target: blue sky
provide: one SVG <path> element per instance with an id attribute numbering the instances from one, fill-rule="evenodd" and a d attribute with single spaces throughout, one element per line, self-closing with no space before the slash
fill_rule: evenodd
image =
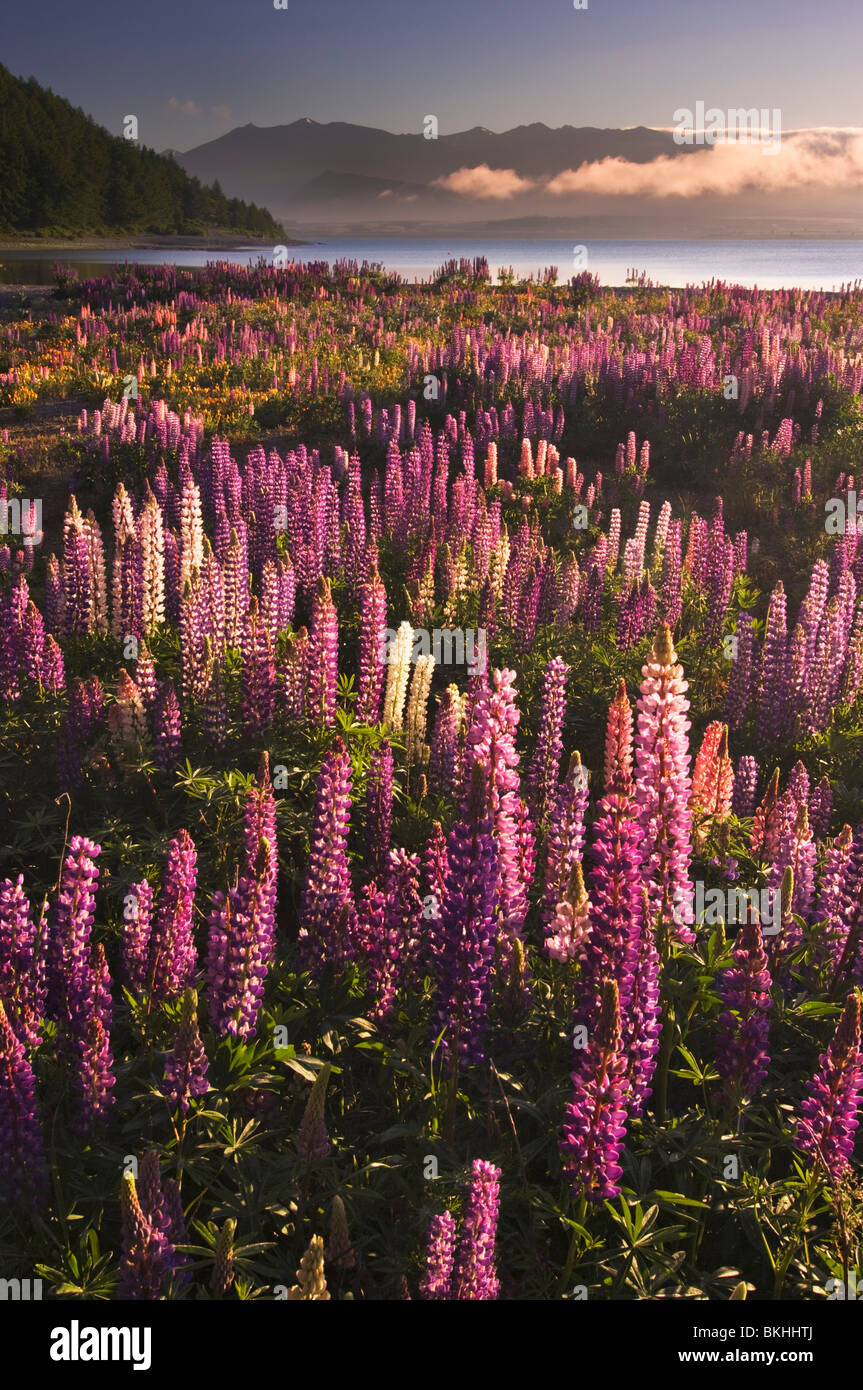
<path id="1" fill-rule="evenodd" d="M 859 71 L 863 46 L 863 4 L 854 0 L 721 0 L 699 7 L 690 0 L 588 0 L 588 10 L 576 11 L 568 0 L 289 0 L 289 9 L 276 11 L 271 0 L 82 0 L 76 4 L 42 1 L 5 7 L 0 60 L 17 75 L 33 75 L 120 135 L 124 115 L 137 114 L 143 144 L 186 149 L 246 123 L 271 126 L 307 116 L 320 121 L 347 120 L 398 131 L 420 131 L 425 113 L 438 115 L 441 135 L 480 124 L 499 130 L 527 122 L 600 126 L 671 125 L 675 108 L 696 106 L 781 108 L 783 129 L 816 125 L 863 126 Z"/>

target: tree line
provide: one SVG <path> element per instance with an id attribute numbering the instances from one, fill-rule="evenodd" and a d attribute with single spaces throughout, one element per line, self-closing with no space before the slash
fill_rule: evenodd
<path id="1" fill-rule="evenodd" d="M 208 187 L 188 175 L 173 158 L 108 132 L 79 109 L 32 79 L 17 78 L 0 64 L 0 233 L 97 235 L 116 233 L 195 234 L 213 229 L 259 237 L 284 239 L 284 230 L 266 209 L 225 196 L 217 182 Z"/>

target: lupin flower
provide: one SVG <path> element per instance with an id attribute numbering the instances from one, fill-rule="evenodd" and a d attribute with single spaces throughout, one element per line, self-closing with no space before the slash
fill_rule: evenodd
<path id="1" fill-rule="evenodd" d="M 365 947 L 369 984 L 375 999 L 374 1016 L 377 1021 L 385 1021 L 393 1012 L 397 990 L 401 981 L 411 978 L 421 938 L 422 905 L 419 895 L 419 859 L 400 849 L 390 851 L 386 868 L 383 894 L 371 894 L 372 915 L 369 919 Z"/>
<path id="2" fill-rule="evenodd" d="M 725 713 L 730 731 L 737 733 L 743 725 L 750 699 L 753 670 L 753 621 L 751 615 L 742 611 L 737 618 L 737 628 L 734 634 L 736 646 L 726 694 Z"/>
<path id="3" fill-rule="evenodd" d="M 218 1233 L 214 1250 L 214 1261 L 209 1286 L 210 1291 L 215 1298 L 222 1298 L 228 1293 L 234 1281 L 234 1242 L 236 1234 L 237 1223 L 235 1218 L 228 1218 Z"/>
<path id="4" fill-rule="evenodd" d="M 779 848 L 770 870 L 768 881 L 770 888 L 777 892 L 781 887 L 784 875 L 789 867 L 793 873 L 793 895 L 790 901 L 783 903 L 783 912 L 807 919 L 813 902 L 815 891 L 815 868 L 817 852 L 808 821 L 807 806 L 805 802 L 799 807 L 793 821 L 788 821 L 781 837 Z M 791 942 L 795 943 L 801 938 L 800 928 L 792 923 Z M 787 945 L 789 933 L 784 934 Z"/>
<path id="5" fill-rule="evenodd" d="M 562 751 L 562 733 L 566 704 L 566 685 L 570 667 L 561 659 L 556 657 L 547 664 L 544 675 L 539 728 L 535 753 L 527 774 L 526 783 L 527 787 L 526 798 L 536 820 L 542 823 L 557 788 L 559 768 Z"/>
<path id="6" fill-rule="evenodd" d="M 144 629 L 149 634 L 164 621 L 165 613 L 165 550 L 162 511 L 148 484 L 148 495 L 137 524 L 142 555 L 143 583 L 142 613 Z"/>
<path id="7" fill-rule="evenodd" d="M 434 655 L 428 654 L 419 657 L 415 664 L 408 696 L 405 723 L 405 761 L 407 768 L 422 762 L 429 754 L 425 744 L 427 721 L 427 706 L 435 660 Z"/>
<path id="8" fill-rule="evenodd" d="M 769 1059 L 767 1048 L 769 1029 L 768 1013 L 772 1007 L 770 974 L 763 946 L 761 928 L 755 913 L 750 910 L 737 938 L 732 954 L 735 965 L 718 973 L 717 984 L 723 1007 L 720 1017 L 716 1045 L 717 1068 L 723 1083 L 721 1098 L 726 1105 L 736 1100 L 749 1101 L 757 1094 L 767 1074 Z"/>
<path id="9" fill-rule="evenodd" d="M 4 1004 L 11 1027 L 22 1043 L 29 1047 L 39 1046 L 45 1007 L 45 965 L 39 933 L 33 920 L 29 901 L 23 889 L 23 875 L 18 875 L 17 880 L 3 879 L 0 883 L 0 1002 Z"/>
<path id="10" fill-rule="evenodd" d="M 131 1173 L 125 1173 L 121 1191 L 122 1245 L 118 1299 L 130 1301 L 157 1300 L 161 1297 L 172 1266 L 171 1247 L 159 1223 L 145 1215 L 138 1197 L 136 1182 Z"/>
<path id="11" fill-rule="evenodd" d="M 288 1289 L 287 1299 L 295 1301 L 329 1301 L 331 1296 L 327 1289 L 324 1264 L 324 1242 L 322 1237 L 314 1234 L 306 1251 L 302 1256 L 300 1266 L 296 1272 L 297 1283 Z"/>
<path id="12" fill-rule="evenodd" d="M 833 807 L 833 795 L 829 780 L 826 775 L 821 778 L 812 792 L 809 803 L 809 818 L 814 838 L 821 841 L 829 834 L 830 824 Z"/>
<path id="13" fill-rule="evenodd" d="M 135 666 L 135 681 L 145 708 L 151 714 L 155 705 L 158 687 L 155 662 L 146 642 L 142 640 L 139 645 L 137 658 Z"/>
<path id="14" fill-rule="evenodd" d="M 407 691 L 413 648 L 413 630 L 410 623 L 404 621 L 397 631 L 395 641 L 387 645 L 387 679 L 384 700 L 383 720 L 392 732 L 401 732 L 404 726 L 404 704 Z"/>
<path id="15" fill-rule="evenodd" d="M 381 705 L 384 689 L 387 604 L 386 591 L 374 567 L 362 585 L 360 593 L 361 625 L 356 710 L 356 718 L 363 723 L 376 724 L 381 718 Z"/>
<path id="16" fill-rule="evenodd" d="M 173 1273 L 177 1288 L 182 1289 L 192 1283 L 192 1274 L 187 1268 L 191 1263 L 190 1255 L 175 1248 L 190 1243 L 184 1215 L 182 1200 L 179 1187 L 175 1179 L 169 1178 L 165 1181 L 162 1202 L 162 1210 L 167 1238 L 174 1250 L 173 1263 Z"/>
<path id="17" fill-rule="evenodd" d="M 228 724 L 228 701 L 224 666 L 221 660 L 212 655 L 208 645 L 208 652 L 206 660 L 205 688 L 203 718 L 204 728 L 207 739 L 217 749 L 221 750 L 227 742 Z"/>
<path id="18" fill-rule="evenodd" d="M 73 1079 L 76 1103 L 76 1127 L 80 1133 L 87 1133 L 95 1125 L 104 1123 L 115 1100 L 112 1091 L 116 1083 L 113 1068 L 113 1057 L 110 1047 L 109 1030 L 99 1013 L 94 998 L 86 1014 L 75 1021 L 74 1060 Z"/>
<path id="19" fill-rule="evenodd" d="M 393 769 L 393 755 L 391 745 L 384 739 L 371 755 L 367 780 L 365 804 L 366 827 L 365 834 L 366 853 L 365 860 L 370 876 L 374 878 L 382 874 L 389 851 L 392 825 Z"/>
<path id="20" fill-rule="evenodd" d="M 495 952 L 494 913 L 498 873 L 498 854 L 490 817 L 485 814 L 486 774 L 481 760 L 476 760 L 468 818 L 455 823 L 447 840 L 443 900 L 429 941 L 437 972 L 435 1037 L 442 1032 L 441 1051 L 456 1067 L 481 1061 L 491 985 L 490 971 Z"/>
<path id="21" fill-rule="evenodd" d="M 641 851 L 648 880 L 652 918 L 664 933 L 677 903 L 690 901 L 693 889 L 689 876 L 691 849 L 691 787 L 687 713 L 690 705 L 685 695 L 688 686 L 674 649 L 669 628 L 665 626 L 655 640 L 650 661 L 645 665 L 638 704 L 638 729 L 636 739 L 636 796 L 643 833 Z M 677 920 L 679 913 L 675 917 L 677 938 L 685 943 L 695 940 L 690 928 Z"/>
<path id="22" fill-rule="evenodd" d="M 208 1059 L 198 1028 L 197 1013 L 197 994 L 193 989 L 187 989 L 183 1001 L 180 1024 L 172 1050 L 166 1058 L 163 1087 L 165 1094 L 173 1109 L 178 1109 L 184 1114 L 188 1112 L 192 1099 L 207 1093 L 210 1088 L 207 1081 Z"/>
<path id="23" fill-rule="evenodd" d="M 355 912 L 347 852 L 347 841 L 350 819 L 352 770 L 350 756 L 338 738 L 322 763 L 318 779 L 316 802 L 310 842 L 310 857 L 301 901 L 299 940 L 306 966 L 317 974 L 327 964 L 338 964 L 349 957 Z"/>
<path id="24" fill-rule="evenodd" d="M 131 886 L 124 903 L 124 922 L 121 954 L 124 979 L 130 990 L 140 992 L 146 986 L 150 934 L 152 926 L 153 888 L 146 879 Z"/>
<path id="25" fill-rule="evenodd" d="M 69 509 L 64 520 L 63 559 L 62 571 L 64 632 L 67 637 L 76 638 L 86 635 L 93 631 L 93 594 L 88 533 L 85 520 L 81 514 L 74 497 L 69 498 Z"/>
<path id="26" fill-rule="evenodd" d="M 166 1243 L 163 1254 L 163 1261 L 167 1274 L 173 1282 L 173 1288 L 169 1284 L 166 1293 L 168 1297 L 192 1283 L 192 1275 L 188 1268 L 191 1263 L 190 1254 L 176 1250 L 177 1246 L 190 1244 L 179 1187 L 175 1179 L 168 1177 L 162 1185 L 159 1156 L 156 1150 L 148 1149 L 142 1157 L 136 1182 L 138 1201 L 145 1220 L 161 1234 Z"/>
<path id="27" fill-rule="evenodd" d="M 313 720 L 327 727 L 335 722 L 336 694 L 338 676 L 338 618 L 328 582 L 322 578 L 319 582 L 313 606 L 309 635 L 309 689 L 307 710 Z"/>
<path id="28" fill-rule="evenodd" d="M 528 905 L 527 895 L 533 880 L 524 870 L 533 860 L 533 831 L 522 812 L 518 771 L 519 755 L 516 749 L 516 732 L 520 717 L 515 697 L 515 671 L 494 670 L 490 685 L 479 689 L 473 704 L 466 743 L 462 816 L 466 817 L 470 803 L 475 805 L 474 768 L 481 765 L 485 778 L 485 809 L 481 814 L 490 816 L 498 855 L 496 895 L 496 911 L 503 954 L 502 965 L 508 965 L 508 943 L 521 934 Z M 524 836 L 529 843 L 519 843 Z"/>
<path id="29" fill-rule="evenodd" d="M 621 677 L 609 711 L 606 736 L 604 774 L 604 789 L 607 794 L 614 789 L 624 795 L 630 795 L 633 789 L 632 770 L 632 712 L 626 689 L 625 683 Z"/>
<path id="30" fill-rule="evenodd" d="M 621 1016 L 629 1022 L 629 1007 L 637 968 L 640 938 L 649 929 L 649 919 L 645 920 L 641 873 L 643 830 L 638 818 L 638 806 L 633 797 L 616 788 L 625 785 L 625 768 L 620 783 L 612 783 L 612 790 L 600 801 L 594 826 L 593 863 L 589 877 L 589 929 L 582 944 L 580 977 L 576 989 L 576 1013 L 578 1021 L 592 1031 L 601 1010 L 603 982 L 610 979 L 616 983 Z"/>
<path id="31" fill-rule="evenodd" d="M 649 910 L 647 889 L 642 887 L 642 909 L 637 943 L 633 952 L 632 985 L 626 1014 L 622 1021 L 623 1043 L 627 1056 L 627 1088 L 626 1107 L 631 1118 L 640 1118 L 647 1100 L 652 1093 L 651 1084 L 655 1070 L 662 1026 L 660 991 L 660 960 L 654 937 L 648 926 Z"/>
<path id="32" fill-rule="evenodd" d="M 758 675 L 757 707 L 758 715 L 758 737 L 764 745 L 778 738 L 786 704 L 786 684 L 788 676 L 786 661 L 787 642 L 786 597 L 783 585 L 780 580 L 771 594 Z"/>
<path id="33" fill-rule="evenodd" d="M 23 1044 L 13 1031 L 3 1003 L 0 998 L 0 1203 L 7 1207 L 32 1208 L 40 1202 L 47 1185 L 47 1172 L 38 1106 L 35 1094 L 35 1078 Z"/>
<path id="34" fill-rule="evenodd" d="M 325 1100 L 331 1069 L 330 1064 L 325 1064 L 320 1070 L 312 1086 L 295 1140 L 295 1147 L 299 1157 L 309 1165 L 324 1158 L 331 1152 L 331 1144 L 325 1121 Z"/>
<path id="35" fill-rule="evenodd" d="M 350 1236 L 347 1214 L 343 1200 L 339 1194 L 335 1194 L 332 1200 L 329 1239 L 325 1253 L 327 1265 L 338 1270 L 347 1271 L 356 1268 L 356 1258 Z"/>
<path id="36" fill-rule="evenodd" d="M 448 797 L 453 797 L 461 782 L 462 731 L 464 712 L 464 701 L 456 685 L 450 685 L 439 698 L 430 750 L 429 775 L 433 789 Z"/>
<path id="37" fill-rule="evenodd" d="M 248 736 L 256 740 L 263 739 L 270 727 L 273 715 L 275 672 L 269 635 L 260 613 L 257 598 L 253 596 L 244 620 L 241 644 L 243 657 L 241 716 L 244 729 Z"/>
<path id="38" fill-rule="evenodd" d="M 727 819 L 731 812 L 734 778 L 734 774 L 728 751 L 728 726 L 714 720 L 707 728 L 693 768 L 691 800 L 693 810 L 709 821 L 720 822 Z"/>
<path id="39" fill-rule="evenodd" d="M 58 694 L 66 688 L 66 681 L 65 668 L 62 652 L 53 635 L 49 633 L 45 638 L 42 662 L 42 683 L 45 690 L 50 694 Z"/>
<path id="40" fill-rule="evenodd" d="M 589 901 L 585 890 L 581 862 L 576 860 L 573 867 L 570 887 L 566 898 L 557 904 L 555 915 L 547 925 L 544 945 L 547 953 L 552 959 L 562 963 L 579 958 L 590 929 Z"/>
<path id="41" fill-rule="evenodd" d="M 182 724 L 179 704 L 173 683 L 169 678 L 159 683 L 155 701 L 153 715 L 154 737 L 154 751 L 156 766 L 163 775 L 173 772 L 179 764 L 182 750 Z"/>
<path id="42" fill-rule="evenodd" d="M 588 774 L 582 765 L 579 753 L 574 751 L 565 777 L 557 789 L 549 815 L 545 862 L 543 919 L 547 924 L 556 915 L 558 903 L 565 899 L 575 864 L 581 859 L 585 837 L 584 820 L 588 802 Z"/>
<path id="43" fill-rule="evenodd" d="M 863 1075 L 860 1052 L 860 996 L 855 992 L 848 996 L 838 1025 L 826 1052 L 819 1057 L 819 1070 L 807 1086 L 796 1134 L 796 1145 L 799 1151 L 819 1162 L 833 1181 L 840 1180 L 849 1167 L 858 1121 L 858 1112 Z"/>
<path id="44" fill-rule="evenodd" d="M 95 861 L 102 848 L 85 837 L 73 836 L 69 844 L 69 852 L 64 862 L 58 895 L 55 901 L 47 952 L 48 1009 L 50 1016 L 60 1021 L 75 1013 L 88 995 L 89 980 L 90 940 L 95 914 L 95 898 L 99 874 Z"/>
<path id="45" fill-rule="evenodd" d="M 780 775 L 777 768 L 754 815 L 751 846 L 753 855 L 759 854 L 761 859 L 768 862 L 774 859 L 778 852 L 783 826 L 783 809 L 779 799 L 779 785 Z"/>
<path id="46" fill-rule="evenodd" d="M 738 761 L 735 773 L 734 788 L 732 796 L 732 812 L 739 817 L 746 818 L 751 817 L 754 813 L 758 779 L 758 765 L 756 759 L 750 755 L 744 755 Z"/>
<path id="47" fill-rule="evenodd" d="M 497 1299 L 499 1294 L 496 1260 L 496 1235 L 498 1218 L 500 1169 L 481 1159 L 475 1159 L 472 1165 L 471 1182 L 452 1279 L 453 1299 L 463 1301 L 485 1301 Z"/>
<path id="48" fill-rule="evenodd" d="M 428 1226 L 425 1270 L 420 1285 L 420 1296 L 426 1300 L 448 1300 L 452 1298 L 452 1278 L 455 1255 L 456 1223 L 449 1210 L 433 1215 Z"/>
<path id="49" fill-rule="evenodd" d="M 120 764 L 125 771 L 131 771 L 141 761 L 148 738 L 145 712 L 139 689 L 124 668 L 118 678 L 115 703 L 109 708 L 108 725 L 112 742 Z"/>
<path id="50" fill-rule="evenodd" d="M 681 582 L 682 578 L 682 523 L 678 520 L 673 520 L 669 526 L 663 561 L 661 599 L 661 610 L 665 623 L 673 630 L 679 622 L 682 614 Z"/>
<path id="51" fill-rule="evenodd" d="M 611 979 L 602 983 L 602 1002 L 597 1024 L 589 1035 L 587 1047 L 580 1052 L 580 1060 L 572 1074 L 573 1100 L 565 1109 L 563 1136 L 559 1144 L 564 1160 L 564 1170 L 573 1197 L 599 1203 L 619 1195 L 620 1159 L 625 1133 L 626 1058 L 622 1041 L 617 983 Z"/>
<path id="52" fill-rule="evenodd" d="M 170 843 L 166 852 L 162 888 L 148 943 L 146 986 L 151 999 L 155 1002 L 177 1000 L 194 977 L 197 961 L 193 933 L 193 912 L 197 873 L 197 854 L 194 842 L 183 828 Z"/>
<path id="53" fill-rule="evenodd" d="M 263 840 L 256 872 L 251 876 L 240 876 L 236 887 L 231 888 L 226 900 L 222 894 L 215 894 L 211 913 L 207 972 L 209 984 L 209 1018 L 211 1026 L 219 1036 L 250 1037 L 255 1031 L 264 993 L 264 985 L 273 958 L 275 934 L 273 876 L 270 866 L 272 851 L 268 841 Z"/>

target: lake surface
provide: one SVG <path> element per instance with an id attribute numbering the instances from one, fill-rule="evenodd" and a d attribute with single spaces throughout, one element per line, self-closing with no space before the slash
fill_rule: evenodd
<path id="1" fill-rule="evenodd" d="M 788 287 L 835 290 L 863 277 L 863 241 L 776 240 L 770 241 L 588 241 L 578 259 L 572 241 L 458 237 L 418 239 L 376 238 L 332 238 L 320 243 L 287 249 L 290 258 L 301 261 L 352 259 L 379 263 L 409 280 L 427 279 L 446 259 L 485 256 L 495 278 L 499 268 L 512 266 L 518 278 L 539 274 L 548 266 L 556 266 L 561 283 L 585 268 L 607 285 L 624 285 L 629 271 L 643 272 L 657 284 L 677 287 L 717 279 L 767 289 Z M 108 273 L 119 264 L 172 264 L 198 267 L 211 260 L 228 260 L 242 264 L 254 263 L 263 253 L 261 247 L 231 249 L 67 250 L 46 257 L 44 249 L 0 252 L 0 284 L 53 284 L 55 262 L 74 267 L 82 278 Z"/>

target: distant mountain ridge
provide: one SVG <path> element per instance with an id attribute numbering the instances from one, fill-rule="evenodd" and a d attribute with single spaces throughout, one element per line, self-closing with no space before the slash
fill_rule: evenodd
<path id="1" fill-rule="evenodd" d="M 324 235 L 354 229 L 373 236 L 376 230 L 428 236 L 436 226 L 450 234 L 502 220 L 548 219 L 573 230 L 597 218 L 611 237 L 674 236 L 682 220 L 689 236 L 732 235 L 731 226 L 745 227 L 744 236 L 863 236 L 863 209 L 859 188 L 834 188 L 826 200 L 797 185 L 782 188 L 745 187 L 730 198 L 713 189 L 691 197 L 665 197 L 661 171 L 682 161 L 711 159 L 709 149 L 676 145 L 673 131 L 640 126 L 618 129 L 570 126 L 552 128 L 538 121 L 498 133 L 480 126 L 427 139 L 422 132 L 398 133 L 341 121 L 324 123 L 303 117 L 286 124 L 264 128 L 249 123 L 175 157 L 187 172 L 205 182 L 216 180 L 233 195 L 267 205 L 293 232 Z M 618 171 L 653 164 L 650 192 L 638 194 L 613 187 Z M 601 191 L 585 191 L 571 175 L 587 166 L 609 172 L 601 181 Z M 566 174 L 562 187 L 551 182 Z"/>
<path id="2" fill-rule="evenodd" d="M 350 179 L 354 188 L 358 179 L 368 179 L 373 184 L 403 183 L 424 188 L 464 166 L 488 165 L 492 168 L 510 168 L 525 179 L 547 176 L 606 157 L 619 157 L 642 164 L 663 154 L 684 156 L 690 152 L 674 144 L 672 134 L 639 126 L 630 130 L 564 127 L 554 129 L 538 123 L 498 133 L 480 127 L 427 139 L 421 134 L 401 134 L 343 122 L 319 123 L 305 117 L 285 125 L 261 128 L 250 123 L 176 157 L 185 169 L 200 179 L 217 179 L 239 196 L 251 196 L 251 189 L 285 213 L 285 197 L 295 197 L 321 177 Z M 437 198 L 444 190 L 434 189 Z"/>

